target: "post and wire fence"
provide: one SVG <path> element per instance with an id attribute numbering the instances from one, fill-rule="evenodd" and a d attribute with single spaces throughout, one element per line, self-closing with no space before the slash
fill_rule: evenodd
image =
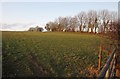
<path id="1" fill-rule="evenodd" d="M 99 79 L 106 78 L 111 79 L 109 78 L 114 78 L 116 73 L 115 64 L 116 66 L 116 54 L 115 54 L 117 50 L 117 48 L 115 47 L 112 52 L 113 53 L 110 53 L 106 62 L 102 69 L 101 69 L 102 55 L 102 47 L 100 44 L 100 50 L 98 56 L 98 69 L 99 73 L 98 77 Z"/>

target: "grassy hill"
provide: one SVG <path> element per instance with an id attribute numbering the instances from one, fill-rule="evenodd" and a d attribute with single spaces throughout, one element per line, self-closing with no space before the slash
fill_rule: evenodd
<path id="1" fill-rule="evenodd" d="M 98 54 L 100 43 L 102 43 L 106 45 L 108 45 L 112 42 L 110 40 L 100 37 L 99 36 L 94 34 L 69 33 L 63 32 L 65 33 L 55 32 L 48 32 L 44 33 L 36 32 L 2 32 L 2 43 L 3 63 L 3 76 L 15 76 L 19 77 L 20 76 L 24 77 L 39 76 L 52 76 L 60 77 L 58 76 L 67 77 L 75 77 L 94 76 L 97 69 L 98 55 Z M 92 72 L 93 70 L 93 74 Z"/>

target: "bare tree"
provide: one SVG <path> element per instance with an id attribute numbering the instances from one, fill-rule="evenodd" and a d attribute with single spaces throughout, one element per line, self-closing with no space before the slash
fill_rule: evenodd
<path id="1" fill-rule="evenodd" d="M 110 16 L 110 20 L 113 22 L 117 22 L 118 20 L 118 16 L 117 12 L 113 11 L 112 10 L 109 14 Z"/>
<path id="2" fill-rule="evenodd" d="M 75 17 L 71 17 L 70 20 L 69 27 L 70 31 L 73 31 L 74 33 L 76 26 L 77 28 L 77 23 L 78 21 L 76 15 Z"/>
<path id="3" fill-rule="evenodd" d="M 78 29 L 79 27 L 80 32 L 84 31 L 84 30 L 88 29 L 87 31 L 89 32 L 91 28 L 91 33 L 95 32 L 96 34 L 97 30 L 97 27 L 100 34 L 100 32 L 105 33 L 106 31 L 106 33 L 110 31 L 115 31 L 116 29 L 116 24 L 115 26 L 117 19 L 117 12 L 112 11 L 112 12 L 109 11 L 105 9 L 106 10 L 102 10 L 98 12 L 94 11 L 96 10 L 91 10 L 87 12 L 87 13 L 83 11 L 79 13 L 79 14 L 74 17 L 58 17 L 58 18 L 53 21 L 55 22 L 48 22 L 46 25 L 46 29 L 50 31 L 75 31 L 77 27 Z"/>
<path id="4" fill-rule="evenodd" d="M 47 23 L 45 27 L 47 29 L 45 30 L 52 31 L 56 31 L 57 27 L 56 29 L 57 24 L 55 22 L 51 22 L 51 21 Z"/>
<path id="5" fill-rule="evenodd" d="M 80 33 L 82 31 L 82 27 L 84 23 L 85 24 L 87 20 L 87 17 L 86 12 L 82 11 L 83 12 L 80 12 L 77 16 L 79 24 L 80 24 L 79 27 Z"/>
<path id="6" fill-rule="evenodd" d="M 71 17 L 64 17 L 64 31 L 69 31 L 70 25 L 70 23 Z"/>
<path id="7" fill-rule="evenodd" d="M 93 33 L 93 28 L 95 27 L 96 29 L 97 21 L 97 12 L 93 10 L 90 10 L 88 13 L 88 32 L 90 28 L 91 29 L 91 33 Z"/>
<path id="8" fill-rule="evenodd" d="M 66 30 L 69 24 L 69 19 L 71 18 L 67 17 L 58 17 L 55 21 L 56 25 L 57 24 L 59 25 L 57 27 L 58 31 L 63 31 L 65 28 Z"/>
<path id="9" fill-rule="evenodd" d="M 62 17 L 58 17 L 57 21 L 58 19 L 58 24 L 59 26 L 58 27 L 59 31 L 63 31 L 64 27 L 64 18 Z"/>
<path id="10" fill-rule="evenodd" d="M 95 32 L 96 34 L 96 30 L 98 27 L 98 21 L 97 23 L 98 19 L 96 18 L 95 18 L 94 29 L 95 27 Z"/>
<path id="11" fill-rule="evenodd" d="M 45 27 L 46 30 L 49 31 L 50 31 L 50 26 L 48 22 Z"/>
<path id="12" fill-rule="evenodd" d="M 110 14 L 110 18 L 109 21 L 110 19 L 110 21 L 108 29 L 109 31 L 113 31 L 116 27 L 115 25 L 118 20 L 117 12 L 113 11 L 108 13 Z"/>
<path id="13" fill-rule="evenodd" d="M 110 20 L 109 11 L 105 9 L 105 10 L 100 11 L 99 16 L 100 14 L 100 16 L 103 21 L 103 31 L 104 33 L 108 31 L 108 27 L 107 26 Z"/>

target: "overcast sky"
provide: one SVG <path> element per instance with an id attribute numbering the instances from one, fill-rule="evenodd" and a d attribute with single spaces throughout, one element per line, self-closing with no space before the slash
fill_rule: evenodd
<path id="1" fill-rule="evenodd" d="M 60 16 L 73 16 L 77 14 L 81 11 L 86 11 L 86 12 L 90 10 L 94 10 L 98 11 L 104 9 L 108 9 L 110 11 L 118 11 L 118 2 L 14 2 L 15 1 L 11 2 L 7 2 L 7 0 L 6 0 L 0 4 L 1 5 L 0 8 L 1 9 L 0 12 L 2 19 L 0 19 L 0 23 L 2 23 L 2 29 L 5 30 L 26 30 L 30 27 L 38 25 L 40 26 L 44 26 L 48 21 L 52 21 L 56 18 Z"/>

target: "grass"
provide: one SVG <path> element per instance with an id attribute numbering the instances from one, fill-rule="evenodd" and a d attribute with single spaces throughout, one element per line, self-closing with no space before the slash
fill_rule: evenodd
<path id="1" fill-rule="evenodd" d="M 2 32 L 2 40 L 3 60 L 3 77 L 9 76 L 10 77 L 15 76 L 19 77 L 20 76 L 25 77 L 29 76 L 30 77 L 36 76 L 40 76 L 63 77 L 80 77 L 89 76 L 91 75 L 91 71 L 90 73 L 89 68 L 96 68 L 97 70 L 97 66 L 98 56 L 99 46 L 101 42 L 107 45 L 110 45 L 108 44 L 112 42 L 111 41 L 107 39 L 99 37 L 98 35 L 87 34 L 75 33 L 69 33 L 49 32 L 43 33 L 37 32 Z"/>

